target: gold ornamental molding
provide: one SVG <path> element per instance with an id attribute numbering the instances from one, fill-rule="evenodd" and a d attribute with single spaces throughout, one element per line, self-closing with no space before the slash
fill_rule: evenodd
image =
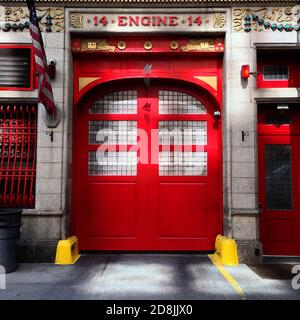
<path id="1" fill-rule="evenodd" d="M 0 22 L 3 31 L 22 31 L 26 29 L 26 24 L 29 20 L 29 13 L 27 7 L 0 6 Z M 61 32 L 64 30 L 64 8 L 50 7 L 37 7 L 36 9 L 38 18 L 41 20 L 39 22 L 41 31 L 52 32 L 50 31 Z M 0 5 L 2 1 L 0 0 Z"/>
<path id="2" fill-rule="evenodd" d="M 211 87 L 217 91 L 217 77 L 215 76 L 194 76 L 194 78 L 202 81 L 206 83 L 211 86 Z"/>
<path id="3" fill-rule="evenodd" d="M 101 79 L 101 77 L 80 77 L 78 81 L 78 87 L 79 91 L 80 91 L 89 84 L 94 81 Z"/>
<path id="4" fill-rule="evenodd" d="M 299 3 L 299 0 L 34 0 L 38 3 L 44 3 L 42 4 L 52 3 L 65 5 L 82 4 L 86 5 L 87 4 L 114 4 L 119 3 L 131 5 L 134 4 L 140 5 L 149 4 L 185 4 L 189 5 L 193 4 L 211 4 L 223 6 L 225 5 L 244 4 L 294 4 Z M 27 0 L 0 0 L 0 4 L 3 3 L 23 3 Z"/>
<path id="5" fill-rule="evenodd" d="M 264 19 L 266 19 L 271 23 L 297 23 L 297 7 L 287 6 L 289 7 L 245 7 L 233 8 L 232 13 L 232 26 L 234 32 L 244 32 L 244 17 L 248 14 L 250 15 L 255 14 Z M 253 30 L 259 32 L 265 30 L 264 26 L 260 26 L 256 23 L 252 25 Z"/>
<path id="6" fill-rule="evenodd" d="M 70 16 L 70 23 L 71 27 L 76 28 L 82 28 L 83 26 L 83 14 L 79 13 L 72 13 Z"/>
<path id="7" fill-rule="evenodd" d="M 117 49 L 115 48 L 117 47 L 109 45 L 108 41 L 105 39 L 85 39 L 81 41 L 81 46 L 80 50 L 83 51 L 104 51 L 113 52 Z"/>
<path id="8" fill-rule="evenodd" d="M 190 39 L 186 45 L 181 47 L 181 51 L 186 52 L 190 51 L 199 52 L 224 52 L 224 42 L 223 40 L 213 39 L 192 39 L 191 41 Z"/>
<path id="9" fill-rule="evenodd" d="M 214 13 L 213 18 L 213 24 L 214 28 L 223 28 L 225 26 L 226 20 L 225 15 L 220 13 Z"/>
<path id="10" fill-rule="evenodd" d="M 186 46 L 182 46 L 181 49 L 183 51 L 214 51 L 215 49 L 214 40 L 190 40 Z"/>

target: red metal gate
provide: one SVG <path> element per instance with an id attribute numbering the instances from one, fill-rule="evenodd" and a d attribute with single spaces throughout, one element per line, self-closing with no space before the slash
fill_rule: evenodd
<path id="1" fill-rule="evenodd" d="M 299 106 L 293 105 L 265 105 L 258 108 L 258 139 L 259 161 L 259 186 L 261 210 L 260 222 L 261 238 L 263 246 L 263 253 L 267 255 L 300 255 L 300 200 L 298 194 L 300 187 L 300 171 L 299 167 L 300 155 L 300 121 Z"/>
<path id="2" fill-rule="evenodd" d="M 35 200 L 35 186 L 36 164 L 36 141 L 37 119 L 37 108 L 35 104 L 6 103 L 8 104 L 0 104 L 0 207 L 10 207 L 33 208 Z"/>

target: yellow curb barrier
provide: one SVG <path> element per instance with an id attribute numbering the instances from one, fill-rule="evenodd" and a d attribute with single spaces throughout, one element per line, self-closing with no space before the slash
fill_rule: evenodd
<path id="1" fill-rule="evenodd" d="M 76 236 L 72 236 L 64 240 L 60 240 L 57 247 L 56 254 L 55 264 L 62 265 L 68 265 L 73 264 L 78 260 L 80 256 L 79 253 L 78 244 L 78 240 Z"/>
<path id="2" fill-rule="evenodd" d="M 234 266 L 239 265 L 237 249 L 237 247 L 236 243 L 234 239 L 230 239 L 224 236 L 219 235 L 216 237 L 215 246 L 215 253 L 219 258 L 220 262 L 224 265 L 230 266 Z"/>

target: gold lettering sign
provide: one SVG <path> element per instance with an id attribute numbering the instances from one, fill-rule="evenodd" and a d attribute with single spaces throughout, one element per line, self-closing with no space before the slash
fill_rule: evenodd
<path id="1" fill-rule="evenodd" d="M 182 46 L 181 49 L 183 51 L 215 51 L 215 45 L 213 40 L 189 40 L 189 41 L 186 46 Z"/>
<path id="2" fill-rule="evenodd" d="M 116 47 L 114 46 L 109 45 L 109 44 L 106 39 L 102 39 L 98 40 L 82 40 L 81 45 L 81 50 L 83 51 L 87 51 L 91 50 L 96 51 L 107 51 L 111 52 L 115 51 Z"/>

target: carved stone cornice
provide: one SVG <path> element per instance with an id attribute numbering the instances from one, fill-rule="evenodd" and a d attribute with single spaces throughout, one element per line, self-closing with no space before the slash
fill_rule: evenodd
<path id="1" fill-rule="evenodd" d="M 293 4 L 299 4 L 299 0 L 35 0 L 36 3 L 44 4 L 48 4 L 52 3 L 56 5 L 64 5 L 85 4 L 83 5 L 91 4 L 89 5 L 110 4 L 115 5 L 119 3 L 130 5 L 142 5 L 149 4 L 147 5 L 170 4 L 174 5 L 176 4 L 197 5 L 204 4 L 202 5 L 208 4 L 222 6 L 226 5 L 230 5 L 261 4 L 259 5 L 266 4 L 282 5 Z M 0 4 L 15 3 L 21 3 L 27 0 L 0 0 Z"/>
<path id="2" fill-rule="evenodd" d="M 289 7 L 244 7 L 234 8 L 232 11 L 232 19 L 233 31 L 238 32 L 244 32 L 244 17 L 248 14 L 253 15 L 251 14 L 256 14 L 265 19 L 266 19 L 272 23 L 284 23 L 297 24 L 297 12 L 296 7 L 292 7 L 288 6 Z M 263 31 L 264 27 L 253 23 L 253 31 Z"/>
<path id="3" fill-rule="evenodd" d="M 21 31 L 28 29 L 29 24 L 28 23 L 29 19 L 29 15 L 27 7 L 7 6 L 0 6 L 0 30 L 5 32 L 12 31 L 16 32 Z M 37 7 L 36 9 L 40 27 L 41 31 L 52 32 L 62 32 L 64 29 L 64 8 L 50 7 Z"/>

